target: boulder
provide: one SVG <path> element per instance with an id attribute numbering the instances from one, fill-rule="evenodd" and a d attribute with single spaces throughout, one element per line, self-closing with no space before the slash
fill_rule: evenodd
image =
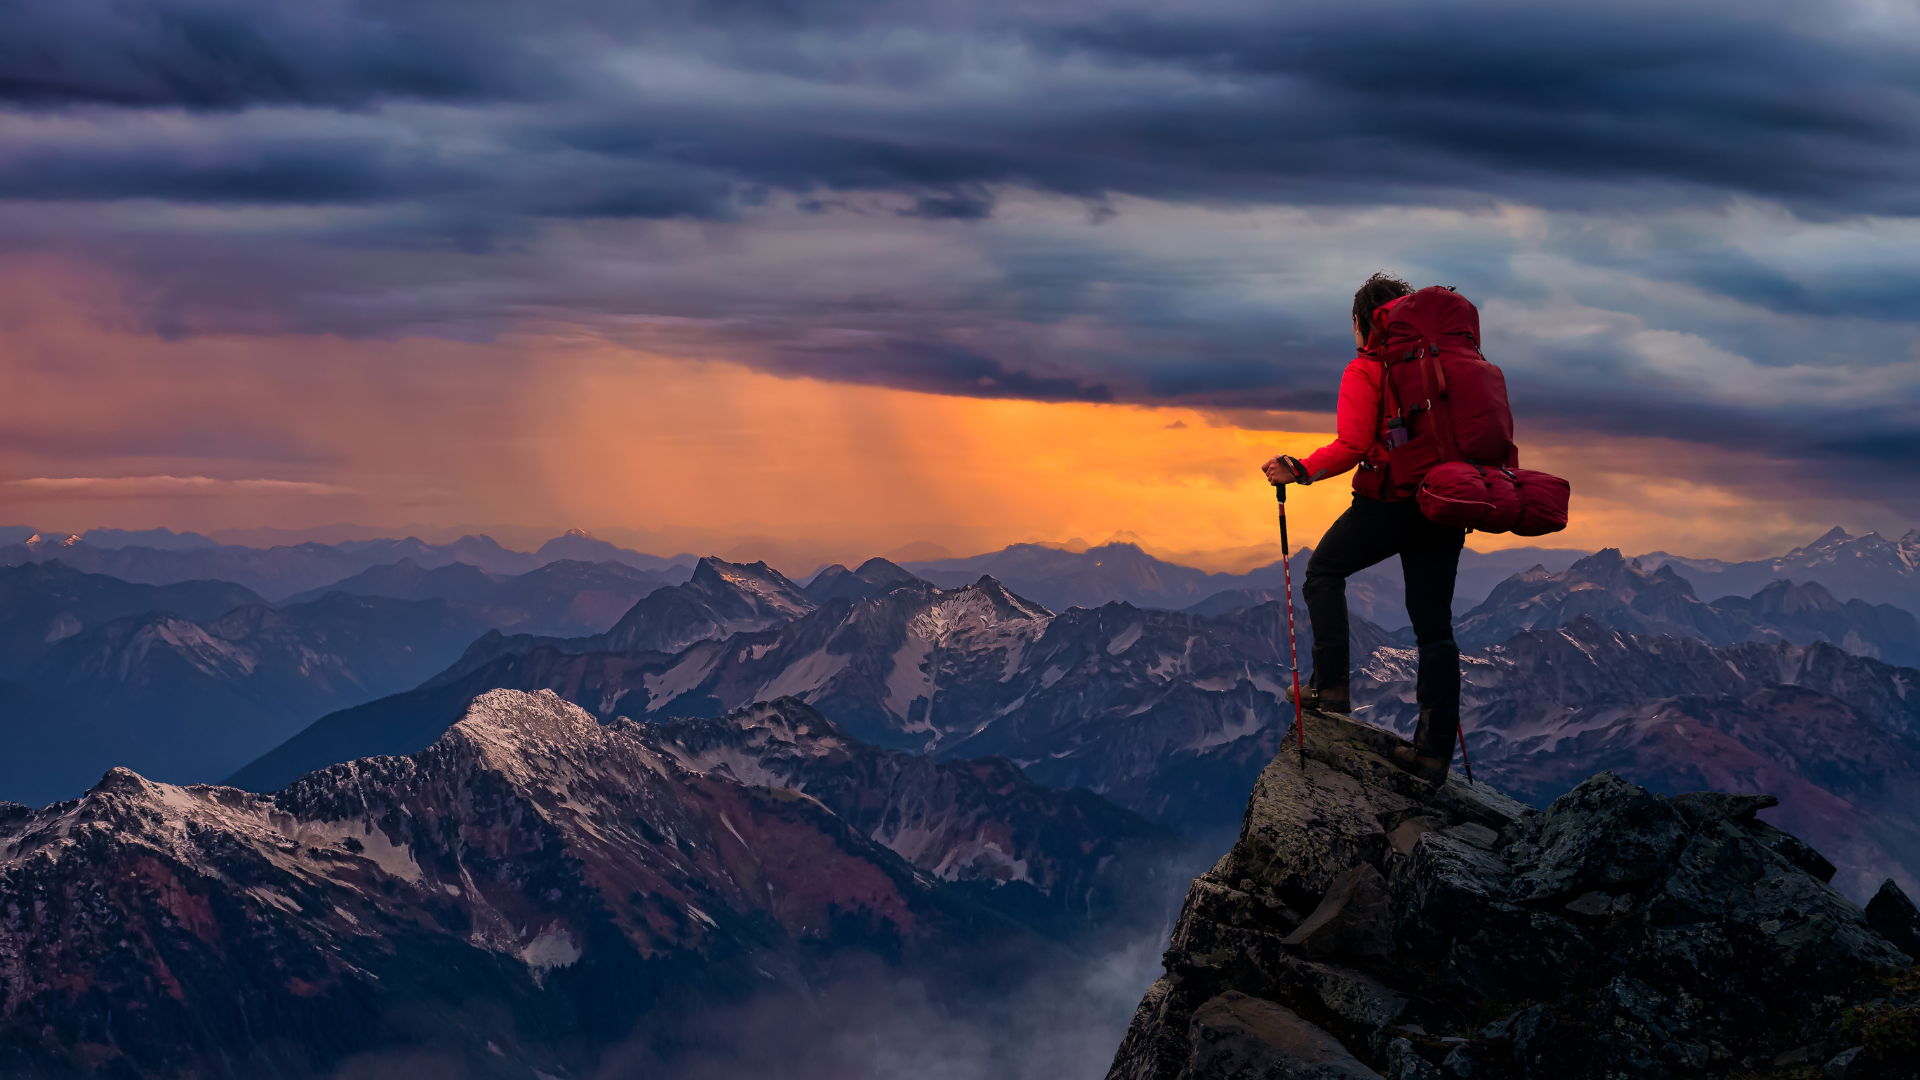
<path id="1" fill-rule="evenodd" d="M 1890 877 L 1886 879 L 1864 909 L 1869 926 L 1906 955 L 1910 964 L 1920 961 L 1920 910 Z"/>
<path id="2" fill-rule="evenodd" d="M 1768 849 L 1734 820 L 1720 819 L 1694 830 L 1661 879 L 1650 887 L 1622 955 L 1643 978 L 1696 998 L 1717 1013 L 1721 1025 L 1752 1030 L 1807 1011 L 1826 996 L 1844 993 L 1876 968 L 1897 965 L 1902 955 L 1868 925 L 1862 910 L 1812 874 Z"/>
<path id="3" fill-rule="evenodd" d="M 1513 1058 L 1522 1075 L 1531 1080 L 1547 1080 L 1569 1074 L 1572 1063 L 1564 1049 L 1565 1041 L 1560 1030 L 1561 1026 L 1554 1014 L 1545 1005 L 1535 1005 L 1517 1013 L 1506 1022 L 1506 1036 L 1513 1046 Z"/>
<path id="4" fill-rule="evenodd" d="M 1369 975 L 1338 966 L 1310 961 L 1289 959 L 1287 966 L 1295 981 L 1293 985 L 1313 995 L 1327 1010 L 1354 1025 L 1368 1029 L 1381 1029 L 1396 1020 L 1407 1008 L 1408 998 L 1392 990 Z"/>
<path id="5" fill-rule="evenodd" d="M 1359 956 L 1386 956 L 1393 948 L 1392 923 L 1385 879 L 1371 863 L 1362 863 L 1335 879 L 1314 911 L 1293 933 L 1283 939 L 1283 944 L 1300 947 L 1307 956 L 1317 958 L 1343 953 Z"/>
<path id="6" fill-rule="evenodd" d="M 1382 1080 L 1381 1074 L 1367 1067 L 1344 1048 L 1338 1040 L 1279 1004 L 1230 991 L 1210 999 L 1194 1012 L 1189 1028 L 1191 1052 L 1183 1077 L 1187 1080 Z"/>
<path id="7" fill-rule="evenodd" d="M 1405 818 L 1419 816 L 1422 806 L 1384 775 L 1363 776 L 1326 764 L 1325 757 L 1336 756 L 1344 762 L 1362 755 L 1341 752 L 1344 748 L 1317 744 L 1305 771 L 1283 755 L 1275 763 L 1293 765 L 1292 769 L 1269 766 L 1256 781 L 1239 841 L 1230 855 L 1236 875 L 1270 887 L 1285 903 L 1305 912 L 1314 909 L 1336 879 L 1363 863 L 1379 864 L 1387 850 L 1387 821 L 1396 826 Z M 1379 767 L 1405 777 L 1381 759 Z"/>
<path id="8" fill-rule="evenodd" d="M 1515 900 L 1535 900 L 1648 880 L 1660 875 L 1687 839 L 1687 822 L 1678 809 L 1669 802 L 1608 772 L 1598 774 L 1554 801 L 1546 812 L 1533 819 L 1509 855 L 1517 873 L 1512 892 Z"/>
<path id="9" fill-rule="evenodd" d="M 1864 1054 L 1865 1046 L 1855 1046 L 1837 1054 L 1826 1062 L 1822 1071 L 1822 1080 L 1846 1080 L 1850 1077 L 1860 1075 L 1860 1071 L 1855 1066 L 1855 1062 Z"/>
<path id="10" fill-rule="evenodd" d="M 1411 1040 L 1406 1038 L 1399 1038 L 1389 1042 L 1385 1050 L 1386 1066 L 1385 1076 L 1390 1080 L 1443 1080 L 1443 1075 L 1438 1068 L 1418 1055 Z"/>
<path id="11" fill-rule="evenodd" d="M 1483 1071 L 1480 1064 L 1466 1045 L 1455 1045 L 1440 1064 L 1443 1075 L 1464 1078 L 1474 1077 Z"/>

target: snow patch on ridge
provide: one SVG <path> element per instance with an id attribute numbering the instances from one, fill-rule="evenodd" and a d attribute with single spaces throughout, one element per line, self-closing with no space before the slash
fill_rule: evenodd
<path id="1" fill-rule="evenodd" d="M 570 966 L 581 958 L 583 951 L 568 929 L 549 926 L 519 951 L 520 958 L 539 976 L 557 968 Z"/>
<path id="2" fill-rule="evenodd" d="M 886 680 L 886 694 L 882 701 L 883 707 L 891 714 L 905 721 L 909 715 L 913 701 L 922 698 L 931 698 L 934 691 L 934 677 L 929 663 L 934 647 L 931 641 L 910 633 L 907 640 L 891 659 L 892 667 Z"/>

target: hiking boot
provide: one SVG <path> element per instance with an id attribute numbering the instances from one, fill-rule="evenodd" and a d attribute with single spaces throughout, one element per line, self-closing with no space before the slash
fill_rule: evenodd
<path id="1" fill-rule="evenodd" d="M 1423 708 L 1411 747 L 1394 747 L 1391 757 L 1395 765 L 1419 779 L 1437 786 L 1444 783 L 1450 769 L 1454 739 L 1457 733 L 1459 721 L 1457 717 L 1447 719 L 1434 717 L 1433 710 Z"/>
<path id="2" fill-rule="evenodd" d="M 1323 688 L 1310 686 L 1299 687 L 1301 707 L 1327 713 L 1351 714 L 1350 688 L 1346 685 Z M 1287 700 L 1291 703 L 1295 702 L 1294 688 L 1289 687 L 1286 693 Z"/>

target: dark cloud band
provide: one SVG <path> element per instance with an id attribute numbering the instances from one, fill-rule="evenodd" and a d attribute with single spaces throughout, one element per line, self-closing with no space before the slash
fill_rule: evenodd
<path id="1" fill-rule="evenodd" d="M 152 325 L 169 334 L 238 328 L 482 339 L 530 316 L 603 326 L 637 314 L 668 320 L 690 354 L 715 349 L 769 371 L 951 394 L 1326 412 L 1346 349 L 1345 282 L 1251 292 L 1242 283 L 1285 266 L 1360 274 L 1384 262 L 1544 319 L 1621 315 L 1592 333 L 1534 324 L 1509 338 L 1515 396 L 1537 422 L 1600 434 L 1657 435 L 1728 447 L 1766 443 L 1796 462 L 1908 473 L 1920 393 L 1896 374 L 1919 353 L 1912 220 L 1920 214 L 1920 26 L 1847 4 L 1242 3 L 732 2 L 254 0 L 23 0 L 8 6 L 0 47 L 0 244 L 84 250 L 150 282 Z M 649 228 L 699 222 L 774 257 L 818 228 L 870 235 L 934 261 L 907 276 L 883 260 L 819 256 L 809 269 L 846 278 L 841 290 L 812 292 L 756 267 L 697 270 Z M 1167 240 L 1105 240 L 1116 213 L 1156 219 L 1198 208 L 1239 212 L 1299 206 L 1355 224 L 1316 233 L 1316 249 L 1228 259 Z M 126 206 L 265 213 L 272 225 L 206 229 L 164 215 L 131 228 Z M 1082 228 L 1029 239 L 1017 217 L 1028 198 L 1078 207 Z M 1828 224 L 1844 251 L 1762 251 L 1741 231 L 1789 233 Z M 1863 381 L 1859 392 L 1780 372 L 1800 365 Z M 1517 205 L 1540 217 L 1526 241 L 1495 219 Z M 1407 212 L 1397 233 L 1356 223 L 1383 206 Z M 1786 221 L 1726 224 L 1747 205 Z M 1451 226 L 1420 226 L 1425 211 L 1470 215 Z"/>

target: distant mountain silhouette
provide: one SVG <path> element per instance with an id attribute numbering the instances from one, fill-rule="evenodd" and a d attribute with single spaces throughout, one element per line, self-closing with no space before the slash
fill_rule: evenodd
<path id="1" fill-rule="evenodd" d="M 1118 601 L 1144 607 L 1219 613 L 1247 604 L 1255 596 L 1276 597 L 1284 584 L 1279 562 L 1241 574 L 1211 573 L 1155 558 L 1134 543 L 1117 542 L 1078 550 L 1049 545 L 1017 544 L 999 551 L 964 558 L 907 563 L 905 569 L 942 587 L 960 587 L 987 573 L 1054 611 Z M 1477 604 L 1501 580 L 1536 563 L 1562 570 L 1586 553 L 1569 549 L 1522 548 L 1487 552 L 1463 551 L 1456 588 L 1456 613 Z M 1403 584 L 1397 558 L 1349 578 L 1348 597 L 1351 612 L 1388 628 L 1406 625 Z M 1299 589 L 1312 548 L 1303 548 L 1293 556 L 1292 574 L 1295 590 Z"/>
<path id="2" fill-rule="evenodd" d="M 833 564 L 821 569 L 803 589 L 809 599 L 817 605 L 836 598 L 865 599 L 904 584 L 918 582 L 922 579 L 887 559 L 875 557 L 866 561 L 856 570 L 849 571 L 844 565 Z"/>
<path id="3" fill-rule="evenodd" d="M 1555 628 L 1585 615 L 1610 629 L 1645 635 L 1671 634 L 1721 644 L 1782 639 L 1802 644 L 1828 640 L 1857 654 L 1904 664 L 1920 664 L 1920 622 L 1901 608 L 1857 600 L 1840 603 L 1817 583 L 1774 582 L 1750 598 L 1728 597 L 1709 603 L 1699 600 L 1692 585 L 1669 562 L 1650 572 L 1613 549 L 1606 549 L 1555 575 L 1539 567 L 1504 581 L 1486 601 L 1456 621 L 1456 637 L 1467 649 L 1495 644 L 1533 628 Z"/>
<path id="4" fill-rule="evenodd" d="M 299 731 L 317 717 L 417 685 L 452 662 L 481 629 L 476 620 L 441 601 L 406 601 L 331 593 L 315 601 L 276 609 L 257 602 L 199 621 L 156 611 L 109 621 L 56 642 L 13 681 L 60 708 L 48 717 L 27 708 L 0 712 L 0 740 L 13 747 L 29 732 L 43 755 L 0 754 L 0 797 L 35 803 L 71 795 L 113 765 L 127 765 L 161 778 L 186 782 L 218 779 Z"/>
<path id="5" fill-rule="evenodd" d="M 461 562 L 426 570 L 408 558 L 397 563 L 373 568 L 345 580 L 291 597 L 292 603 L 312 600 L 331 592 L 414 600 L 441 599 L 476 615 L 484 626 L 505 631 L 565 637 L 599 634 L 610 628 L 638 601 L 659 588 L 685 582 L 693 571 L 683 564 L 663 570 L 639 570 L 620 562 L 589 563 L 563 558 L 517 576 L 491 574 Z"/>
<path id="6" fill-rule="evenodd" d="M 94 545 L 84 537 L 31 536 L 16 543 L 0 545 L 0 566 L 18 566 L 57 559 L 74 568 L 137 583 L 164 584 L 190 580 L 232 581 L 273 600 L 315 591 L 375 568 L 408 560 L 426 570 L 462 562 L 494 575 L 517 576 L 558 560 L 621 563 L 639 570 L 667 570 L 677 563 L 691 564 L 692 556 L 664 558 L 617 547 L 576 530 L 547 542 L 535 553 L 510 551 L 486 536 L 467 536 L 448 544 L 428 544 L 416 538 L 355 540 L 334 544 L 308 543 L 261 548 L 230 545 L 179 547 L 177 537 L 161 546 L 119 543 L 137 533 L 115 537 L 115 546 Z"/>
<path id="7" fill-rule="evenodd" d="M 691 554 L 682 554 L 669 557 L 655 556 L 623 548 L 595 537 L 585 530 L 570 529 L 564 534 L 546 542 L 533 554 L 543 563 L 564 559 L 591 563 L 618 562 L 643 570 L 665 570 L 677 564 L 686 564 L 695 561 Z"/>
<path id="8" fill-rule="evenodd" d="M 193 532 L 176 533 L 163 527 L 143 530 L 128 530 L 101 528 L 90 529 L 80 535 L 81 542 L 99 548 L 111 548 L 139 546 L 162 550 L 189 550 L 221 546 L 218 542 L 209 537 Z"/>
<path id="9" fill-rule="evenodd" d="M 58 560 L 0 568 L 0 678 L 14 676 L 27 668 L 56 643 L 122 617 L 160 611 L 192 621 L 212 619 L 243 605 L 265 603 L 259 595 L 241 586 L 224 581 L 188 581 L 159 586 L 129 583 L 106 575 L 81 572 Z"/>
<path id="10" fill-rule="evenodd" d="M 1876 604 L 1889 603 L 1920 615 L 1920 529 L 1911 530 L 1896 541 L 1871 533 L 1856 538 L 1837 526 L 1813 542 L 1777 557 L 1739 562 L 1687 558 L 1658 551 L 1637 557 L 1641 565 L 1650 571 L 1667 564 L 1694 584 L 1702 595 L 1750 595 L 1778 580 L 1816 581 L 1838 600 L 1863 599 Z"/>

